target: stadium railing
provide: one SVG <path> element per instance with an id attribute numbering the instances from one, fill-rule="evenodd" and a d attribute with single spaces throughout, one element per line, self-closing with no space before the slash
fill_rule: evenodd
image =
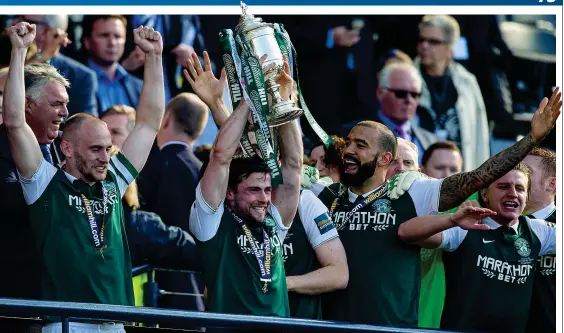
<path id="1" fill-rule="evenodd" d="M 217 327 L 239 329 L 258 329 L 281 330 L 293 332 L 304 332 L 308 331 L 325 332 L 369 332 L 392 333 L 425 333 L 438 332 L 435 330 L 400 328 L 325 321 L 258 316 L 226 314 L 207 312 L 171 310 L 145 307 L 125 306 L 85 303 L 44 301 L 0 298 L 0 315 L 32 317 L 43 317 L 47 316 L 61 318 L 63 333 L 69 333 L 69 321 L 86 320 L 99 320 L 111 322 L 137 323 L 146 323 L 208 327 Z"/>

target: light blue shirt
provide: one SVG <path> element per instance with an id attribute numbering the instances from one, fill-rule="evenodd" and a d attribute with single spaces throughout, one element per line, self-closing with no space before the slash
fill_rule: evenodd
<path id="1" fill-rule="evenodd" d="M 88 67 L 95 72 L 98 82 L 98 90 L 96 94 L 99 104 L 99 115 L 102 115 L 110 106 L 122 104 L 136 108 L 136 105 L 133 105 L 128 96 L 124 83 L 125 78 L 129 75 L 125 69 L 120 65 L 118 63 L 116 74 L 114 80 L 111 80 L 107 75 L 100 67 L 90 60 L 88 60 Z"/>

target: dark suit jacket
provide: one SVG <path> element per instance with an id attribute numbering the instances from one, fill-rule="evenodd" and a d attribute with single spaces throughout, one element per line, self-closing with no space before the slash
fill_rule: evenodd
<path id="1" fill-rule="evenodd" d="M 412 126 L 411 128 L 412 134 L 417 140 L 423 150 L 419 152 L 420 161 L 424 151 L 432 144 L 438 141 L 438 139 L 435 134 L 421 127 Z M 417 112 L 419 115 L 427 109 L 422 107 L 418 107 Z M 383 123 L 377 115 L 375 121 Z M 416 143 L 418 142 L 413 142 Z"/>
<path id="2" fill-rule="evenodd" d="M 363 17 L 365 25 L 361 32 L 361 41 L 351 48 L 335 47 L 327 48 L 328 31 L 338 26 L 350 26 L 354 17 L 342 15 L 306 16 L 301 15 L 287 16 L 265 16 L 263 21 L 282 23 L 287 31 L 296 50 L 299 79 L 305 101 L 316 121 L 330 134 L 334 134 L 344 122 L 372 119 L 372 111 L 375 106 L 375 74 L 373 66 L 374 55 L 374 44 L 372 36 L 372 28 L 368 19 Z M 303 119 L 302 128 L 307 136 L 313 139 L 317 137 Z M 350 70 L 347 66 L 347 59 L 351 52 L 354 58 L 354 70 Z"/>
<path id="3" fill-rule="evenodd" d="M 70 116 L 74 114 L 82 112 L 98 116 L 96 101 L 96 93 L 98 85 L 97 79 L 95 73 L 89 68 L 75 60 L 61 54 L 59 54 L 50 60 L 50 64 L 56 68 L 71 84 L 67 90 L 69 95 L 68 111 Z"/>
<path id="4" fill-rule="evenodd" d="M 0 174 L 1 178 L 0 189 L 0 223 L 1 227 L 0 236 L 0 297 L 41 299 L 40 257 L 36 248 L 36 244 L 29 220 L 29 210 L 24 198 L 23 193 L 12 157 L 5 126 L 3 123 L 0 127 Z"/>
<path id="5" fill-rule="evenodd" d="M 139 178 L 139 190 L 144 200 L 143 209 L 158 214 L 166 225 L 179 227 L 185 230 L 189 230 L 189 220 L 191 207 L 195 200 L 195 191 L 198 183 L 200 170 L 202 163 L 194 155 L 191 149 L 179 144 L 170 144 L 159 151 L 158 147 L 154 145 L 147 164 L 149 168 L 143 170 Z M 158 271 L 155 277 L 161 288 L 171 291 L 194 293 L 201 293 L 204 288 L 199 276 L 192 274 L 187 275 L 182 273 Z M 198 309 L 203 311 L 203 302 L 201 298 L 191 298 L 171 296 L 165 296 L 159 301 L 163 307 L 193 310 Z"/>

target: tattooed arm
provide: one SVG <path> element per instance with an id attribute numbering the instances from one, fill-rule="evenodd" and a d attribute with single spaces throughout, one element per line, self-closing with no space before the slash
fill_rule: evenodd
<path id="1" fill-rule="evenodd" d="M 562 105 L 561 96 L 558 86 L 554 91 L 550 99 L 544 98 L 540 104 L 532 119 L 530 133 L 521 140 L 510 147 L 493 156 L 475 170 L 458 174 L 445 178 L 442 183 L 440 191 L 439 211 L 445 211 L 455 207 L 460 204 L 467 198 L 478 190 L 485 188 L 510 171 L 520 162 L 524 159 L 533 148 L 548 135 L 554 126 L 561 111 L 560 109 Z"/>

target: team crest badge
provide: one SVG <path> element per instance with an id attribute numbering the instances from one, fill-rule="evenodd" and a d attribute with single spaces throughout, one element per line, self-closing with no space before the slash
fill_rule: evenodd
<path id="1" fill-rule="evenodd" d="M 529 243 L 526 239 L 520 238 L 515 241 L 515 247 L 518 254 L 523 257 L 527 257 L 529 256 L 531 252 L 531 248 Z"/>
<path id="2" fill-rule="evenodd" d="M 385 199 L 377 199 L 372 205 L 373 209 L 377 212 L 382 213 L 389 213 L 391 210 L 391 203 L 389 200 Z"/>

